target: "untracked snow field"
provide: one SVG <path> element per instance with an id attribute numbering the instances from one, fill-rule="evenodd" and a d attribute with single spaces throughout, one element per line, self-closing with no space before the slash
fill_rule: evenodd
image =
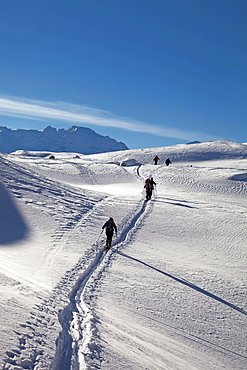
<path id="1" fill-rule="evenodd" d="M 0 154 L 0 318 L 1 325 L 0 364 L 2 369 L 17 370 L 29 369 L 42 370 L 81 370 L 85 369 L 120 370 L 243 370 L 247 369 L 246 330 L 247 301 L 246 297 L 247 265 L 246 251 L 247 243 L 247 145 L 223 141 L 159 148 L 132 150 L 91 155 L 81 155 L 74 153 L 17 152 L 10 154 Z M 110 251 L 105 251 L 105 235 L 101 227 L 111 215 L 119 228 Z M 145 202 L 144 180 L 152 175 L 156 184 L 151 201 Z M 160 157 L 159 165 L 152 165 L 155 154 Z M 173 162 L 169 167 L 164 164 L 167 157 Z M 48 159 L 53 153 L 56 159 Z"/>

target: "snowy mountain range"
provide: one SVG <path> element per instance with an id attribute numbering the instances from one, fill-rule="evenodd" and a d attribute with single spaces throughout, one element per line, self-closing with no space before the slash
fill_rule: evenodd
<path id="1" fill-rule="evenodd" d="M 42 152 L 21 150 L 0 155 L 0 368 L 11 370 L 68 370 L 72 369 L 111 370 L 247 370 L 246 343 L 246 327 L 247 307 L 246 292 L 247 145 L 226 141 L 215 142 L 184 144 L 167 147 L 127 150 L 76 156 L 70 152 L 57 152 L 54 160 L 49 160 Z M 102 227 L 109 217 L 113 217 L 118 229 L 113 238 L 112 248 L 106 252 L 105 245 L 106 236 Z M 146 201 L 144 183 L 151 175 L 156 183 L 151 199 Z M 153 165 L 153 159 L 157 154 L 160 159 L 158 165 Z M 168 156 L 173 164 L 166 166 L 165 161 Z"/>
<path id="2" fill-rule="evenodd" d="M 73 126 L 66 130 L 64 129 L 56 129 L 50 126 L 46 127 L 44 130 L 22 129 L 8 129 L 10 128 L 0 126 L 0 152 L 5 153 L 10 153 L 17 150 L 42 151 L 65 152 L 70 152 L 86 154 L 109 152 L 128 149 L 125 144 L 109 137 L 100 135 L 88 128 L 83 127 Z"/>

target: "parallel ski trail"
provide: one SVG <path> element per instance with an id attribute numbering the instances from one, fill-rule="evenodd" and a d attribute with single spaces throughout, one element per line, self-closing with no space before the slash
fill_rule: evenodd
<path id="1" fill-rule="evenodd" d="M 77 280 L 70 294 L 69 303 L 59 314 L 59 319 L 62 329 L 56 343 L 56 352 L 51 367 L 52 370 L 86 369 L 85 355 L 89 354 L 88 345 L 90 341 L 91 333 L 91 325 L 92 315 L 90 309 L 86 304 L 83 298 L 87 283 L 103 260 L 106 254 L 105 249 L 103 248 L 98 251 L 88 267 L 80 276 Z M 138 212 L 134 216 L 126 227 L 121 230 L 118 240 L 114 242 L 112 246 L 116 246 L 120 247 L 122 243 L 128 241 L 128 238 L 138 222 L 144 214 L 147 207 L 147 202 L 141 202 L 141 206 Z"/>
<path id="2" fill-rule="evenodd" d="M 51 368 L 51 369 L 62 370 L 71 369 L 71 361 L 73 352 L 72 349 L 72 343 L 75 343 L 80 340 L 80 335 L 79 330 L 76 329 L 76 322 L 78 319 L 78 314 L 81 310 L 79 312 L 77 301 L 77 296 L 83 293 L 84 288 L 87 282 L 97 267 L 101 262 L 104 256 L 104 251 L 102 248 L 96 255 L 92 262 L 84 272 L 77 280 L 70 294 L 69 300 L 69 304 L 61 311 L 59 315 L 59 319 L 62 329 L 57 340 L 56 347 L 57 345 L 56 352 Z M 74 358 L 74 365 L 77 361 Z M 87 314 L 86 309 L 84 314 Z M 75 337 L 79 334 L 78 338 Z"/>
<path id="3" fill-rule="evenodd" d="M 90 309 L 85 302 L 84 296 L 86 287 L 88 282 L 105 258 L 105 266 L 107 266 L 115 248 L 120 249 L 131 237 L 135 231 L 136 226 L 150 206 L 142 200 L 138 202 L 131 200 L 129 212 L 134 205 L 135 213 L 128 214 L 122 222 L 123 228 L 120 224 L 118 239 L 112 244 L 113 248 L 106 256 L 105 249 L 100 249 L 94 243 L 91 248 L 65 276 L 55 288 L 51 297 L 43 301 L 37 308 L 37 312 L 31 313 L 32 318 L 28 324 L 23 324 L 24 330 L 18 333 L 20 340 L 20 347 L 16 352 L 22 360 L 18 360 L 19 367 L 24 366 L 27 362 L 37 370 L 43 370 L 49 368 L 53 370 L 86 369 L 85 355 L 90 355 L 89 345 L 92 334 L 92 324 L 93 317 Z M 56 257 L 65 243 L 69 242 L 72 227 L 79 235 L 81 226 L 88 226 L 88 220 L 95 214 L 99 214 L 97 218 L 101 218 L 102 210 L 112 209 L 111 198 L 97 195 L 97 201 L 90 201 L 76 189 L 69 185 L 60 185 L 58 181 L 48 180 L 39 176 L 38 180 L 42 179 L 54 193 L 52 199 L 56 206 L 58 202 L 57 197 L 67 191 L 73 192 L 71 200 L 80 199 L 76 204 L 76 210 L 69 205 L 66 209 L 73 210 L 73 219 L 68 219 L 66 212 L 66 222 L 60 225 L 54 234 L 54 249 L 49 251 L 44 257 L 43 263 L 51 268 Z M 50 340 L 54 343 L 60 324 L 62 328 L 56 340 L 56 349 L 54 358 L 51 350 L 47 356 L 46 349 Z M 15 365 L 11 358 L 18 356 L 14 353 L 8 353 L 6 359 L 5 366 Z M 86 204 L 86 212 L 81 215 L 79 203 L 83 200 Z M 55 325 L 51 328 L 47 323 L 49 314 L 53 316 Z M 143 179 L 139 172 L 139 166 L 135 175 L 142 181 Z M 18 178 L 26 186 L 26 178 Z M 29 171 L 30 176 L 36 180 L 36 175 Z M 85 261 L 90 263 L 83 272 Z M 58 313 L 59 324 L 55 318 Z M 66 291 L 70 291 L 68 300 Z M 45 196 L 47 191 L 43 185 Z M 127 204 L 125 199 L 122 205 Z M 55 206 L 49 203 L 50 208 Z M 21 343 L 25 340 L 25 346 Z M 23 170 L 24 174 L 28 171 Z M 118 206 L 122 203 L 117 202 Z"/>

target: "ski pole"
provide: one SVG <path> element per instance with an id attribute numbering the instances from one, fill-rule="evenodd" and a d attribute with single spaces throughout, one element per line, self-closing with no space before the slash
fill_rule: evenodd
<path id="1" fill-rule="evenodd" d="M 103 229 L 102 229 L 97 239 L 96 243 L 98 243 L 98 241 L 103 231 Z"/>

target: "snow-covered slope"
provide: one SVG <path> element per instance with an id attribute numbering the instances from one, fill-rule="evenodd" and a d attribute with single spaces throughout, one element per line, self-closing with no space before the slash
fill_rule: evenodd
<path id="1" fill-rule="evenodd" d="M 138 370 L 178 369 L 219 370 L 245 370 L 247 365 L 246 346 L 246 266 L 247 152 L 246 145 L 224 141 L 150 149 L 125 151 L 79 156 L 74 153 L 56 153 L 55 160 L 49 160 L 45 152 L 20 152 L 0 155 L 0 215 L 0 281 L 1 293 L 0 304 L 1 338 L 0 353 L 1 365 L 10 370 L 35 369 L 63 370 L 67 369 Z M 111 215 L 118 226 L 118 234 L 113 239 L 113 247 L 107 254 L 104 249 L 105 237 L 101 227 Z M 157 185 L 150 202 L 145 202 L 144 181 L 151 174 Z M 157 154 L 161 158 L 158 166 L 153 165 L 153 157 Z M 168 156 L 173 164 L 167 167 L 164 162 Z"/>
<path id="2" fill-rule="evenodd" d="M 30 151 L 35 150 L 35 151 L 74 152 L 86 154 L 107 152 L 128 149 L 124 143 L 118 142 L 108 136 L 103 136 L 96 133 L 92 130 L 88 128 L 75 126 L 70 127 L 68 130 L 62 129 L 57 130 L 49 125 L 48 127 L 41 131 L 28 129 L 29 130 L 19 129 L 9 129 L 5 127 L 0 127 L 0 152 L 5 153 L 10 153 L 17 150 L 26 150 Z"/>
<path id="3" fill-rule="evenodd" d="M 167 157 L 169 157 L 172 162 L 186 162 L 190 165 L 190 162 L 222 159 L 247 158 L 247 149 L 246 145 L 225 140 L 217 141 L 194 144 L 179 144 L 174 146 L 142 149 L 124 151 L 121 153 L 106 153 L 102 156 L 97 154 L 89 157 L 89 158 L 102 160 L 117 161 L 120 163 L 125 160 L 131 159 L 143 164 L 153 164 L 153 159 L 156 154 L 160 159 L 159 164 L 164 164 Z"/>

